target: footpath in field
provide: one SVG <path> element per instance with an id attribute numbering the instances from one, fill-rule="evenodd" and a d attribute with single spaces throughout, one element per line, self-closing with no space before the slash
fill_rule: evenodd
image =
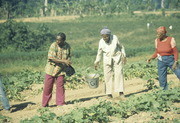
<path id="1" fill-rule="evenodd" d="M 37 22 L 35 23 L 41 22 L 39 23 L 44 22 L 58 22 L 71 21 L 77 18 L 79 18 L 79 16 L 56 16 L 52 17 L 36 17 L 26 18 L 14 19 L 15 21 L 20 22 Z M 0 20 L 0 23 L 3 23 L 7 20 Z"/>
<path id="2" fill-rule="evenodd" d="M 109 99 L 105 96 L 104 91 L 104 84 L 101 82 L 98 88 L 94 89 L 89 88 L 87 84 L 83 86 L 83 88 L 82 89 L 72 90 L 66 90 L 66 99 L 67 105 L 61 106 L 62 107 L 57 107 L 53 104 L 55 104 L 55 89 L 53 92 L 53 96 L 51 101 L 50 102 L 50 111 L 55 113 L 57 115 L 63 115 L 70 112 L 74 109 L 76 108 L 85 107 L 87 108 L 95 104 L 97 104 L 102 100 L 106 100 L 114 102 L 121 100 L 115 92 L 113 95 L 114 99 Z M 12 118 L 11 122 L 15 123 L 19 123 L 21 119 L 22 120 L 26 118 L 30 118 L 38 114 L 37 110 L 43 107 L 41 107 L 42 92 L 37 95 L 30 94 L 43 87 L 43 84 L 36 84 L 38 85 L 34 85 L 31 91 L 26 91 L 22 93 L 27 97 L 25 97 L 26 101 L 19 102 L 13 101 L 10 102 L 13 108 L 13 112 L 4 114 L 3 115 L 7 116 Z M 124 100 L 128 99 L 129 96 L 133 95 L 137 96 L 143 93 L 148 93 L 148 92 L 145 86 L 146 82 L 147 81 L 140 79 L 137 78 L 125 81 L 125 91 L 126 97 Z M 143 121 L 141 122 L 147 121 L 149 120 L 147 114 L 145 113 L 141 113 L 126 119 L 126 122 L 138 122 Z M 177 81 L 177 78 L 173 75 L 169 75 L 168 79 L 169 79 L 173 81 Z M 177 86 L 179 85 L 174 85 Z M 166 114 L 169 115 L 171 114 Z"/>
<path id="3" fill-rule="evenodd" d="M 33 22 L 37 23 L 48 22 L 62 22 L 71 21 L 76 19 L 80 17 L 81 16 L 73 15 L 69 16 L 65 15 L 67 16 L 58 16 L 42 17 L 34 17 L 24 18 L 12 19 L 18 22 Z M 159 12 L 157 11 L 153 12 L 155 11 L 151 12 L 135 11 L 133 13 L 138 15 L 151 14 L 155 14 L 159 15 L 163 13 L 161 11 Z M 176 13 L 180 13 L 180 11 L 166 11 L 166 15 L 168 15 Z M 0 23 L 2 23 L 6 22 L 6 20 L 0 20 Z M 83 16 L 85 16 L 84 14 Z"/>

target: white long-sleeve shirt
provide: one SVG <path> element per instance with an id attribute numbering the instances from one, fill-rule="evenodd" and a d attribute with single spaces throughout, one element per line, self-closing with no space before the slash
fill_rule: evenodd
<path id="1" fill-rule="evenodd" d="M 119 41 L 116 35 L 112 35 L 111 34 L 109 43 L 106 43 L 103 39 L 103 37 L 99 42 L 99 46 L 95 62 L 94 62 L 95 64 L 99 62 L 100 62 L 102 55 L 103 53 L 103 60 L 104 64 L 112 65 L 111 64 L 112 60 L 116 61 L 115 62 L 115 63 L 119 63 L 121 59 L 122 55 L 124 57 L 126 57 L 125 50 L 123 46 Z"/>

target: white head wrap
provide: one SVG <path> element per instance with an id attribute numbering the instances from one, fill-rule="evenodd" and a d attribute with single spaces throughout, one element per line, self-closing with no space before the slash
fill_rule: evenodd
<path id="1" fill-rule="evenodd" d="M 102 34 L 111 34 L 111 31 L 106 27 L 99 32 Z"/>

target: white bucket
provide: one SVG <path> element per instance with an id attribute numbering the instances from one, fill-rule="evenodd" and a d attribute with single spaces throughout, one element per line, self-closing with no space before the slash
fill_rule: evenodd
<path id="1" fill-rule="evenodd" d="M 99 85 L 99 74 L 90 74 L 86 76 L 86 80 L 90 88 L 97 88 Z"/>

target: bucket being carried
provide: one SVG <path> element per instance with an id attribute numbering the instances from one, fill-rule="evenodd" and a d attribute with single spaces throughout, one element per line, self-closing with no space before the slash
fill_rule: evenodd
<path id="1" fill-rule="evenodd" d="M 90 88 L 97 88 L 99 85 L 99 74 L 90 74 L 86 76 L 86 80 Z"/>

